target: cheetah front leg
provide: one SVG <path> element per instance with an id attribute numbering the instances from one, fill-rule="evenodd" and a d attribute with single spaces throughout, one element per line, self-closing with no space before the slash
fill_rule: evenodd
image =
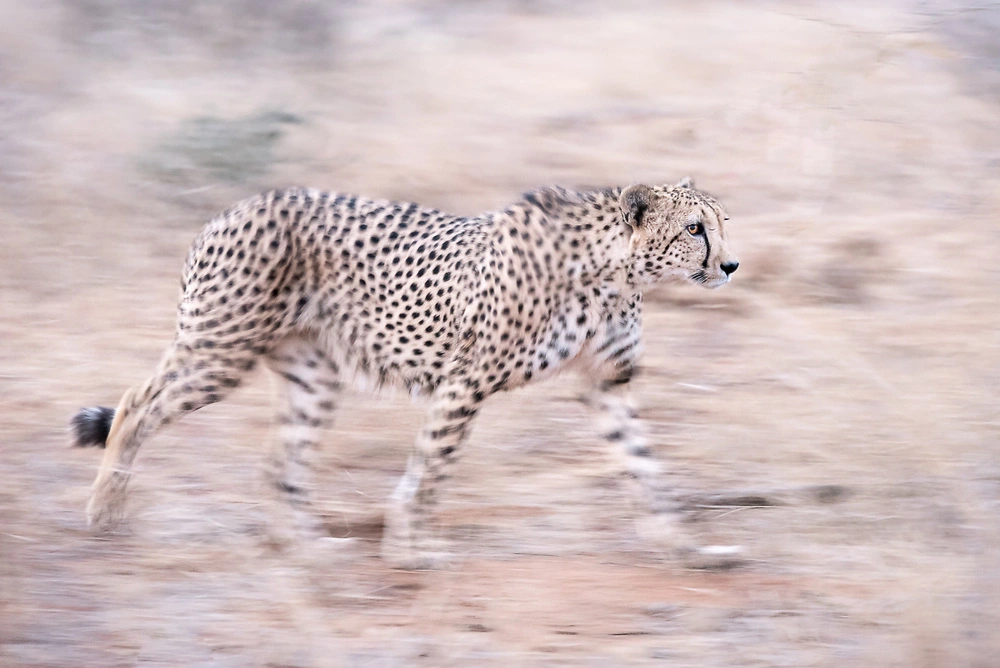
<path id="1" fill-rule="evenodd" d="M 684 524 L 685 506 L 676 491 L 670 487 L 664 467 L 647 444 L 645 429 L 630 400 L 628 385 L 633 373 L 631 363 L 615 366 L 610 373 L 597 377 L 587 398 L 587 403 L 595 409 L 595 421 L 598 432 L 615 450 L 621 461 L 623 471 L 633 490 L 633 494 L 642 512 L 650 512 L 639 524 L 648 528 L 647 534 L 657 542 L 662 541 L 673 553 L 687 561 L 689 565 L 701 567 L 717 567 L 731 564 L 740 556 L 741 550 L 738 546 L 714 545 L 702 545 Z"/>
<path id="2" fill-rule="evenodd" d="M 644 426 L 631 402 L 628 386 L 633 372 L 631 362 L 592 379 L 592 387 L 584 400 L 594 411 L 594 422 L 599 435 L 612 447 L 641 513 L 650 512 L 654 516 L 657 534 L 675 550 L 682 554 L 693 550 L 694 546 L 682 524 L 683 517 L 681 505 L 673 492 L 667 485 L 664 468 L 648 445 Z"/>
<path id="3" fill-rule="evenodd" d="M 632 372 L 630 368 L 613 378 L 597 378 L 584 400 L 594 411 L 594 421 L 598 434 L 614 449 L 614 453 L 620 461 L 622 471 L 632 483 L 635 499 L 644 507 L 656 513 L 679 513 L 681 507 L 671 499 L 669 494 L 664 494 L 663 467 L 648 445 L 645 427 L 632 404 L 628 384 Z"/>
<path id="4" fill-rule="evenodd" d="M 439 487 L 449 478 L 449 472 L 457 460 L 471 422 L 477 413 L 483 397 L 461 379 L 440 387 L 435 393 L 425 421 L 409 457 L 406 471 L 396 488 L 387 507 L 382 545 L 382 558 L 397 567 L 410 569 L 431 568 L 441 564 L 448 556 L 435 548 L 435 537 L 431 517 L 438 500 Z"/>

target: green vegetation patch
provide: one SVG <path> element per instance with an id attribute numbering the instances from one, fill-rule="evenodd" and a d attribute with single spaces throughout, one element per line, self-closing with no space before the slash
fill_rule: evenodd
<path id="1" fill-rule="evenodd" d="M 211 116 L 196 117 L 183 122 L 177 130 L 152 148 L 140 161 L 140 167 L 147 176 L 162 183 L 189 187 L 213 184 L 244 184 L 265 175 L 274 163 L 277 144 L 285 134 L 287 126 L 301 124 L 304 119 L 292 113 L 269 111 L 234 119 L 228 119 Z"/>

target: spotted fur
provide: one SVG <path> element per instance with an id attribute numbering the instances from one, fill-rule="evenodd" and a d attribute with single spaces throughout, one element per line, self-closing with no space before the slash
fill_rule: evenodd
<path id="1" fill-rule="evenodd" d="M 194 242 L 184 269 L 176 335 L 152 377 L 125 392 L 116 409 L 84 409 L 72 420 L 78 445 L 107 444 L 88 508 L 89 523 L 105 531 L 120 523 L 131 466 L 141 443 L 165 424 L 226 397 L 261 362 L 272 371 L 280 390 L 278 437 L 272 457 L 273 485 L 295 511 L 300 530 L 322 533 L 309 508 L 310 461 L 345 384 L 399 387 L 430 398 L 429 410 L 387 511 L 383 554 L 400 564 L 418 564 L 430 541 L 427 519 L 481 405 L 490 395 L 542 379 L 571 366 L 582 374 L 601 435 L 624 454 L 626 470 L 646 488 L 658 472 L 627 394 L 640 345 L 642 289 L 677 278 L 710 287 L 723 285 L 738 265 L 726 244 L 724 211 L 718 202 L 685 181 L 676 185 L 573 191 L 553 187 L 532 192 L 502 211 L 466 218 L 423 207 L 304 189 L 274 191 L 248 199 L 211 221 Z"/>

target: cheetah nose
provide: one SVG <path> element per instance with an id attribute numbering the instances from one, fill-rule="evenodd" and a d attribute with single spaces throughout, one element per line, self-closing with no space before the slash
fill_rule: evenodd
<path id="1" fill-rule="evenodd" d="M 727 276 L 731 274 L 736 271 L 739 266 L 739 262 L 728 262 L 721 264 L 721 269 Z"/>

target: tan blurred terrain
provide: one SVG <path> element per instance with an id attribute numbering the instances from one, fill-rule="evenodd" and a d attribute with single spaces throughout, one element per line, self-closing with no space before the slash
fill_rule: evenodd
<path id="1" fill-rule="evenodd" d="M 632 666 L 996 666 L 1000 653 L 1000 225 L 1000 7 L 983 3 L 709 3 L 416 2 L 46 0 L 0 5 L 0 666 Z M 350 398 L 323 455 L 319 503 L 334 535 L 359 537 L 323 561 L 269 549 L 260 538 L 271 500 L 260 495 L 259 471 L 271 425 L 267 379 L 163 432 L 144 446 L 132 488 L 129 533 L 100 540 L 85 530 L 83 511 L 99 452 L 67 449 L 66 419 L 81 405 L 114 405 L 123 390 L 149 373 L 171 336 L 180 269 L 189 243 L 213 213 L 262 188 L 298 184 L 417 201 L 468 215 L 501 206 L 533 186 L 673 181 L 688 174 L 727 205 L 741 269 L 723 291 L 668 287 L 649 295 L 645 365 L 635 392 L 675 484 L 704 502 L 690 526 L 707 541 L 745 546 L 749 560 L 729 571 L 684 569 L 648 533 L 589 425 L 570 377 L 493 399 L 484 410 L 442 513 L 456 560 L 453 570 L 411 574 L 387 569 L 376 556 L 380 507 L 399 475 L 422 412 L 401 398 Z M 781 504 L 715 505 L 709 495 L 755 492 Z"/>

